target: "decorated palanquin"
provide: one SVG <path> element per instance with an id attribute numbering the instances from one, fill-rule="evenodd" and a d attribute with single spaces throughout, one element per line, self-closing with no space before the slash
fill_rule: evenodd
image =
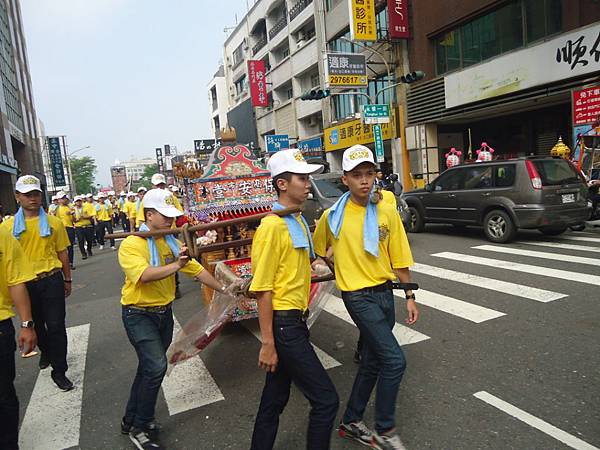
<path id="1" fill-rule="evenodd" d="M 264 164 L 256 158 L 250 149 L 245 145 L 225 143 L 214 151 L 201 177 L 185 182 L 184 205 L 189 222 L 193 225 L 246 217 L 271 211 L 272 202 L 276 199 L 269 172 Z M 225 248 L 202 253 L 202 264 L 213 273 L 215 264 L 222 261 L 240 278 L 247 278 L 251 277 L 250 256 L 250 244 L 239 246 L 233 245 L 227 249 L 226 242 L 232 243 L 251 239 L 258 223 L 242 223 L 209 231 L 198 237 L 200 246 L 222 243 Z M 235 311 L 231 320 L 236 321 L 257 317 L 256 300 L 242 300 Z M 204 288 L 204 299 L 212 299 L 212 290 Z"/>

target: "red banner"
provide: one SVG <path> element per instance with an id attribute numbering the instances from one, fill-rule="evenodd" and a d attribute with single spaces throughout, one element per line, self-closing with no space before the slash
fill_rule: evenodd
<path id="1" fill-rule="evenodd" d="M 408 0 L 388 0 L 388 6 L 389 28 L 388 32 L 391 39 L 407 39 L 410 37 L 408 11 Z"/>
<path id="2" fill-rule="evenodd" d="M 268 101 L 266 83 L 266 75 L 265 62 L 262 60 L 248 60 L 248 75 L 250 87 L 252 106 L 257 107 L 268 107 Z"/>
<path id="3" fill-rule="evenodd" d="M 588 88 L 573 91 L 573 102 L 572 106 L 573 116 L 573 126 L 592 124 L 600 117 L 600 85 Z"/>

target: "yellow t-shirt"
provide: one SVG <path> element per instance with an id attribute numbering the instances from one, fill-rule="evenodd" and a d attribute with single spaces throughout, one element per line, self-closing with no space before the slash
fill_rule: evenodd
<path id="1" fill-rule="evenodd" d="M 141 275 L 150 265 L 150 254 L 147 239 L 135 236 L 128 236 L 120 245 L 118 255 L 120 265 L 125 274 L 125 283 L 121 291 L 122 295 L 121 301 L 122 305 L 133 305 L 146 307 L 155 306 L 163 306 L 169 304 L 174 300 L 175 290 L 175 274 L 160 280 L 144 283 L 140 281 Z M 171 250 L 164 238 L 156 239 L 161 265 L 165 265 L 175 260 Z M 179 271 L 191 276 L 196 276 L 205 269 L 195 260 L 191 260 Z"/>
<path id="2" fill-rule="evenodd" d="M 0 321 L 8 319 L 15 315 L 12 307 L 13 301 L 9 294 L 8 287 L 29 281 L 35 278 L 35 274 L 31 270 L 31 266 L 27 263 L 25 255 L 22 248 L 17 241 L 7 229 L 0 228 L 0 253 L 2 256 L 0 259 Z"/>
<path id="3" fill-rule="evenodd" d="M 55 215 L 62 221 L 62 222 L 65 227 L 67 227 L 71 228 L 74 226 L 73 221 L 73 217 L 71 213 L 71 209 L 69 206 L 61 205 L 57 208 Z"/>
<path id="4" fill-rule="evenodd" d="M 176 195 L 173 195 L 175 207 L 180 211 L 183 212 L 184 210 L 182 206 L 180 201 Z"/>
<path id="5" fill-rule="evenodd" d="M 143 200 L 141 200 L 137 206 L 135 216 L 135 227 L 139 229 L 141 225 L 145 222 L 144 209 L 143 204 Z M 136 207 L 136 203 L 134 203 L 134 207 Z"/>
<path id="6" fill-rule="evenodd" d="M 82 204 L 82 205 L 79 209 L 76 205 L 74 208 L 74 218 L 78 220 L 74 221 L 74 227 L 84 227 L 92 225 L 90 219 L 83 219 L 81 218 L 84 213 L 84 204 Z"/>
<path id="7" fill-rule="evenodd" d="M 395 209 L 397 209 L 397 201 L 395 196 L 392 192 L 385 190 L 381 190 L 382 197 L 382 201 L 390 205 Z"/>
<path id="8" fill-rule="evenodd" d="M 379 257 L 375 257 L 364 250 L 363 243 L 363 225 L 366 212 L 366 208 L 348 200 L 344 213 L 342 226 L 337 241 L 332 235 L 327 220 L 330 209 L 326 210 L 319 221 L 314 234 L 315 253 L 320 256 L 324 256 L 328 247 L 333 246 L 335 267 L 336 283 L 339 289 L 343 291 L 353 291 L 382 284 L 389 280 L 393 280 L 397 277 L 391 269 L 406 268 L 414 264 L 409 244 L 399 215 L 395 209 L 383 202 L 377 203 L 377 209 L 379 228 Z"/>
<path id="9" fill-rule="evenodd" d="M 272 300 L 273 310 L 288 310 L 293 309 L 306 310 L 308 306 L 311 273 L 310 268 L 310 257 L 308 249 L 295 249 L 285 220 L 275 215 L 263 218 L 253 238 L 251 256 L 253 277 L 250 290 L 254 292 L 272 291 Z"/>
<path id="10" fill-rule="evenodd" d="M 39 233 L 39 217 L 30 218 L 26 218 L 26 230 L 23 232 L 18 240 L 32 266 L 33 271 L 36 275 L 56 269 L 62 268 L 62 263 L 56 254 L 66 249 L 71 245 L 65 228 L 61 220 L 54 216 L 47 215 L 49 225 L 51 228 L 51 235 L 46 237 L 41 237 Z M 14 220 L 14 216 L 2 223 L 1 227 L 8 231 L 12 234 Z"/>
<path id="11" fill-rule="evenodd" d="M 135 202 L 132 202 L 128 200 L 124 203 L 123 207 L 123 211 L 128 219 L 135 219 L 136 215 L 135 206 Z"/>
<path id="12" fill-rule="evenodd" d="M 96 217 L 98 221 L 110 221 L 111 219 L 112 213 L 112 209 L 109 205 L 108 207 L 103 203 L 99 203 L 96 207 Z"/>
<path id="13" fill-rule="evenodd" d="M 91 218 L 96 216 L 96 211 L 95 204 L 87 202 L 83 203 L 83 214 L 88 217 L 90 218 L 90 224 L 91 222 Z"/>

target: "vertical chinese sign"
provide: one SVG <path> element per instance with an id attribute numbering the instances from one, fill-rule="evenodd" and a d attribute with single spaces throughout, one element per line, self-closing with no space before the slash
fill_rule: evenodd
<path id="1" fill-rule="evenodd" d="M 573 142 L 578 143 L 581 135 L 588 135 L 593 128 L 593 124 L 600 121 L 600 84 L 582 89 L 572 91 L 572 111 L 573 115 L 572 119 L 573 127 Z M 581 154 L 580 152 L 581 146 L 574 145 L 576 148 L 574 158 L 579 161 Z"/>
<path id="2" fill-rule="evenodd" d="M 351 40 L 356 41 L 377 41 L 375 6 L 375 0 L 349 0 L 349 13 Z"/>
<path id="3" fill-rule="evenodd" d="M 407 39 L 410 37 L 408 11 L 408 0 L 388 0 L 388 10 L 389 22 L 388 26 L 389 28 L 388 32 L 391 39 Z"/>
<path id="4" fill-rule="evenodd" d="M 266 85 L 266 73 L 265 62 L 262 60 L 248 60 L 248 75 L 250 87 L 251 99 L 253 107 L 268 107 L 268 101 Z"/>
<path id="5" fill-rule="evenodd" d="M 47 142 L 49 154 L 49 158 L 52 169 L 52 173 L 54 182 L 54 187 L 62 186 L 66 185 L 63 162 L 61 151 L 60 138 L 58 137 L 48 137 Z"/>

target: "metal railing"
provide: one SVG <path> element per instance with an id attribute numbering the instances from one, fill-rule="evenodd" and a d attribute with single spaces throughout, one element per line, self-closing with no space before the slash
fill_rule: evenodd
<path id="1" fill-rule="evenodd" d="M 290 22 L 302 12 L 307 6 L 311 4 L 313 0 L 299 0 L 290 10 L 289 12 Z"/>
<path id="2" fill-rule="evenodd" d="M 267 44 L 267 38 L 266 34 L 264 35 L 261 36 L 261 37 L 252 48 L 252 54 L 255 55 Z"/>
<path id="3" fill-rule="evenodd" d="M 269 39 L 273 39 L 280 31 L 284 29 L 287 24 L 287 14 L 284 14 L 281 19 L 278 20 L 269 31 Z"/>

